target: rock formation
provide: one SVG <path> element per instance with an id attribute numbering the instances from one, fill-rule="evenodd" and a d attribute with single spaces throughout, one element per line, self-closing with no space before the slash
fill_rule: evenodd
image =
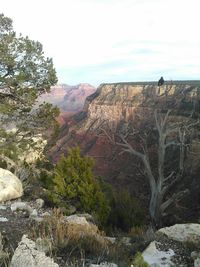
<path id="1" fill-rule="evenodd" d="M 122 132 L 129 126 L 130 121 L 133 127 L 138 132 L 154 120 L 153 112 L 157 108 L 161 111 L 163 107 L 166 109 L 171 109 L 175 111 L 171 116 L 171 121 L 176 121 L 193 116 L 191 111 L 195 113 L 199 108 L 199 101 L 200 95 L 199 84 L 196 82 L 175 82 L 172 84 L 166 82 L 162 87 L 158 87 L 156 83 L 132 83 L 104 84 L 100 85 L 96 92 L 87 98 L 83 110 L 79 113 L 73 116 L 71 120 L 62 127 L 60 135 L 55 145 L 48 154 L 52 157 L 54 161 L 58 160 L 61 154 L 66 154 L 69 147 L 79 144 L 83 153 L 94 157 L 96 163 L 94 171 L 98 175 L 103 177 L 114 186 L 118 188 L 130 189 L 135 197 L 142 199 L 144 206 L 148 203 L 145 199 L 148 193 L 148 185 L 141 171 L 140 161 L 129 154 L 121 154 L 121 147 L 116 145 L 115 133 Z M 191 140 L 190 149 L 190 154 L 188 155 L 186 165 L 193 170 L 198 168 L 200 159 L 198 152 L 200 148 L 199 141 L 195 138 Z M 155 148 L 151 147 L 151 151 L 156 161 Z M 141 144 L 139 139 L 136 146 Z M 177 113 L 181 109 L 181 116 Z"/>
<path id="2" fill-rule="evenodd" d="M 88 153 L 92 156 L 97 157 L 97 167 L 99 174 L 111 176 L 112 168 L 111 164 L 113 155 L 109 140 L 101 133 L 102 128 L 111 128 L 114 130 L 122 123 L 133 121 L 135 126 L 137 127 L 137 123 L 143 118 L 147 119 L 151 114 L 152 110 L 160 100 L 165 101 L 165 96 L 175 99 L 180 93 L 184 93 L 184 101 L 192 102 L 199 93 L 197 84 L 174 83 L 173 85 L 166 83 L 161 89 L 155 83 L 149 84 L 143 83 L 139 84 L 131 83 L 122 83 L 118 84 L 104 84 L 100 85 L 96 92 L 88 97 L 87 98 L 83 109 L 84 110 L 77 114 L 66 124 L 62 127 L 62 131 L 56 144 L 49 154 L 56 160 L 61 154 L 66 152 L 69 147 L 74 144 L 79 144 L 82 148 L 84 153 Z"/>
<path id="3" fill-rule="evenodd" d="M 0 168 L 0 202 L 2 202 L 17 198 L 21 197 L 23 194 L 23 190 L 21 181 L 12 173 L 10 171 Z"/>
<path id="4" fill-rule="evenodd" d="M 153 267 L 157 266 L 176 267 L 182 266 L 183 267 L 194 266 L 198 266 L 199 258 L 200 254 L 192 249 L 199 249 L 200 235 L 200 224 L 177 224 L 173 226 L 160 229 L 156 234 L 156 240 L 150 243 L 150 244 L 142 254 L 144 259 L 149 265 Z"/>
<path id="5" fill-rule="evenodd" d="M 54 263 L 53 259 L 50 258 L 45 255 L 45 253 L 40 251 L 36 249 L 36 245 L 34 241 L 30 240 L 26 235 L 24 235 L 16 250 L 15 251 L 11 261 L 10 267 L 28 267 L 26 266 L 33 267 L 39 267 L 43 266 L 48 267 L 59 267 L 59 265 L 55 263 Z"/>

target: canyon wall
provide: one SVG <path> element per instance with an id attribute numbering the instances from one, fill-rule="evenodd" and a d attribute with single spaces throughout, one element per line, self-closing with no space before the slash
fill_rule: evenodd
<path id="1" fill-rule="evenodd" d="M 158 110 L 161 116 L 165 114 L 169 110 L 171 110 L 169 120 L 174 124 L 190 120 L 193 123 L 198 123 L 200 111 L 200 82 L 172 82 L 159 87 L 154 83 L 132 83 L 104 84 L 100 85 L 95 93 L 87 97 L 82 111 L 74 115 L 69 122 L 62 126 L 60 134 L 55 144 L 49 153 L 50 158 L 55 162 L 59 159 L 62 154 L 66 154 L 69 148 L 76 145 L 80 146 L 82 154 L 92 156 L 96 161 L 94 172 L 96 176 L 100 176 L 117 190 L 130 190 L 134 197 L 139 199 L 144 208 L 148 206 L 149 190 L 149 185 L 144 172 L 144 167 L 139 158 L 133 156 L 128 153 L 122 153 L 122 148 L 116 144 L 115 133 L 122 131 L 130 124 L 133 126 L 134 130 L 138 131 L 141 137 L 143 133 L 143 129 L 150 129 L 149 133 L 152 133 L 152 144 L 150 147 L 149 154 L 152 166 L 156 172 L 157 161 L 156 130 L 154 115 L 154 111 Z M 198 128 L 188 146 L 189 151 L 186 161 L 186 165 L 187 173 L 183 180 L 187 187 L 191 189 L 192 195 L 192 202 L 189 195 L 183 205 L 187 206 L 187 211 L 179 209 L 172 213 L 177 215 L 173 222 L 178 222 L 178 218 L 184 218 L 188 220 L 196 216 L 200 216 L 197 209 L 200 204 L 199 192 L 200 188 L 199 168 L 200 164 L 200 144 L 198 136 Z M 170 159 L 169 163 L 176 166 L 179 155 L 172 151 L 167 155 Z M 133 144 L 136 149 L 143 149 L 140 145 L 141 140 L 139 137 Z"/>

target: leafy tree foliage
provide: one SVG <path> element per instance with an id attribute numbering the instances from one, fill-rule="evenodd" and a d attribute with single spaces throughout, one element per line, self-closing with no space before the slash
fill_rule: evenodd
<path id="1" fill-rule="evenodd" d="M 111 196 L 110 202 L 111 210 L 109 215 L 108 218 L 107 224 L 112 227 L 114 228 L 121 229 L 124 231 L 128 231 L 134 226 L 141 226 L 144 222 L 144 211 L 135 198 L 131 196 L 131 195 L 128 191 L 124 190 L 120 192 L 113 192 Z"/>
<path id="2" fill-rule="evenodd" d="M 60 206 L 64 206 L 73 205 L 80 211 L 96 213 L 95 214 L 100 223 L 104 223 L 109 211 L 109 209 L 104 196 L 99 185 L 95 180 L 93 175 L 92 170 L 94 163 L 93 158 L 85 156 L 83 158 L 80 154 L 80 149 L 77 147 L 74 148 L 70 149 L 67 157 L 62 156 L 55 167 L 54 171 L 53 184 L 54 184 L 51 195 L 53 202 Z"/>
<path id="3" fill-rule="evenodd" d="M 50 90 L 50 87 L 57 82 L 56 73 L 51 59 L 44 56 L 43 47 L 39 42 L 31 40 L 27 37 L 23 37 L 20 33 L 19 37 L 13 29 L 12 20 L 0 13 L 0 115 L 0 149 L 1 154 L 4 154 L 9 146 L 15 144 L 16 148 L 24 150 L 29 144 L 29 147 L 34 144 L 33 137 L 37 134 L 42 132 L 51 126 L 55 125 L 54 117 L 58 115 L 58 109 L 52 107 L 52 105 L 46 103 L 36 106 L 36 101 L 39 95 Z"/>

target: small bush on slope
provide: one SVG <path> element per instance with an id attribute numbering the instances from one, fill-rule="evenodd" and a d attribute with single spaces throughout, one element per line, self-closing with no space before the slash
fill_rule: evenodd
<path id="1" fill-rule="evenodd" d="M 124 231 L 128 231 L 134 226 L 140 226 L 143 224 L 144 220 L 144 212 L 134 197 L 132 197 L 128 191 L 123 191 L 121 192 L 114 192 L 112 197 L 110 207 L 111 205 L 111 211 L 109 215 L 108 222 L 108 224 L 119 229 L 121 229 Z"/>
<path id="2" fill-rule="evenodd" d="M 92 213 L 96 217 L 98 221 L 102 224 L 106 221 L 107 216 L 109 212 L 109 208 L 104 195 L 101 190 L 100 186 L 94 178 L 92 170 L 94 163 L 93 159 L 90 157 L 80 155 L 80 149 L 77 147 L 70 149 L 67 157 L 63 156 L 60 159 L 54 169 L 54 174 L 52 182 L 53 183 L 51 192 L 49 190 L 49 197 L 56 205 L 61 206 L 65 206 L 67 209 L 69 205 L 75 206 L 79 211 Z"/>
<path id="3" fill-rule="evenodd" d="M 141 253 L 138 252 L 135 257 L 132 264 L 131 263 L 131 267 L 149 267 L 149 266 L 144 260 Z"/>

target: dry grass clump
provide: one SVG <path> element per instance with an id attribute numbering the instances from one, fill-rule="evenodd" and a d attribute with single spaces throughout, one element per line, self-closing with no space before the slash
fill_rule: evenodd
<path id="1" fill-rule="evenodd" d="M 3 246 L 4 242 L 1 232 L 0 234 L 0 266 L 5 267 L 9 266 L 10 260 L 10 254 L 6 248 L 5 250 Z"/>
<path id="2" fill-rule="evenodd" d="M 92 258 L 107 257 L 109 250 L 110 242 L 104 238 L 104 233 L 100 231 L 96 225 L 90 223 L 84 224 L 78 224 L 71 222 L 67 222 L 65 218 L 59 209 L 54 209 L 51 216 L 46 216 L 42 222 L 33 224 L 31 234 L 33 239 L 41 238 L 50 240 L 52 245 L 51 256 L 57 255 L 56 256 L 66 257 L 69 261 L 69 258 L 82 258 L 84 255 L 88 257 L 92 254 Z"/>
<path id="3" fill-rule="evenodd" d="M 126 267 L 129 266 L 132 259 L 129 254 L 132 254 L 132 246 L 127 246 L 123 243 L 117 240 L 113 245 L 110 240 L 106 238 L 104 232 L 100 231 L 97 226 L 92 223 L 90 223 L 83 219 L 80 223 L 75 222 L 66 219 L 66 218 L 59 209 L 54 209 L 51 216 L 46 216 L 42 222 L 38 223 L 35 222 L 32 226 L 32 238 L 35 239 L 39 238 L 51 241 L 51 247 L 50 256 L 56 260 L 57 256 L 66 262 L 64 266 L 87 266 L 86 259 L 90 259 L 90 263 L 97 264 L 104 261 L 114 262 L 120 266 Z M 144 235 L 144 229 L 137 227 L 139 228 L 132 228 L 132 233 L 135 237 L 137 235 L 139 236 Z M 62 266 L 60 263 L 59 261 L 59 265 Z"/>

